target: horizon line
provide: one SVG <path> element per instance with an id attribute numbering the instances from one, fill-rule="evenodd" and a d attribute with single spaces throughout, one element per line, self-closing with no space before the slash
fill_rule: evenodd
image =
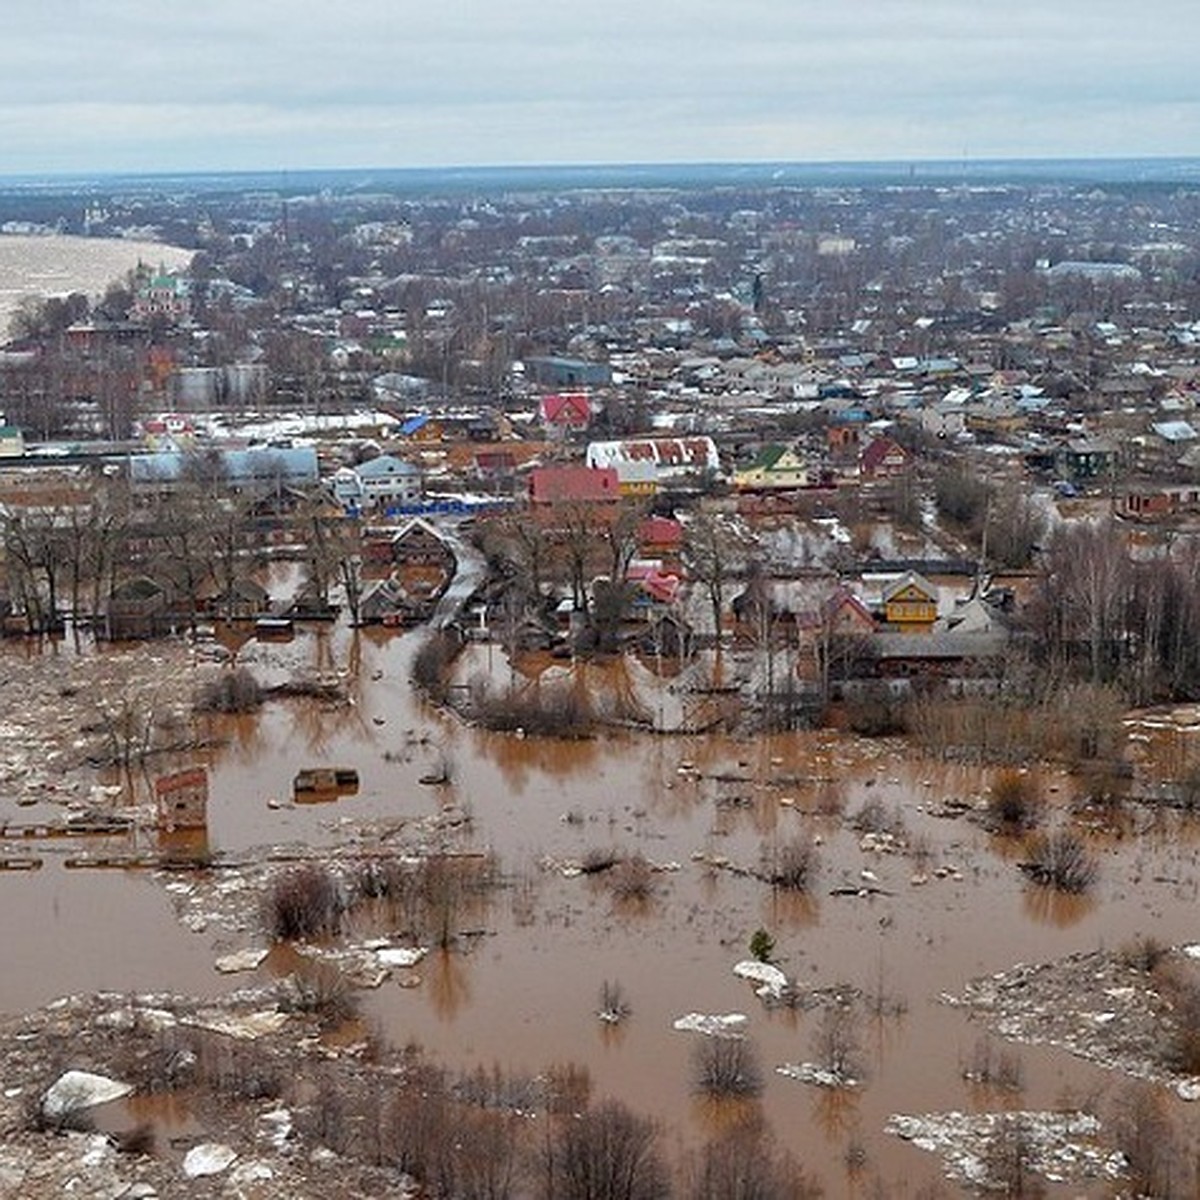
<path id="1" fill-rule="evenodd" d="M 160 167 L 10 171 L 0 173 L 0 183 L 95 181 L 110 179 L 146 179 L 287 176 L 378 174 L 409 175 L 462 173 L 488 175 L 506 173 L 694 170 L 845 169 L 889 169 L 907 171 L 920 167 L 950 169 L 965 174 L 978 167 L 1075 167 L 1115 165 L 1176 166 L 1200 163 L 1200 154 L 1048 155 L 977 157 L 965 154 L 957 157 L 914 157 L 880 158 L 613 160 L 540 162 L 379 165 L 225 167 Z"/>

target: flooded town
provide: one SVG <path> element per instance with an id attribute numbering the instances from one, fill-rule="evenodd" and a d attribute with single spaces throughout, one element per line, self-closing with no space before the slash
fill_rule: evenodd
<path id="1" fill-rule="evenodd" d="M 1195 1197 L 1200 1185 L 1200 187 L 1186 163 L 1042 163 L 883 169 L 657 168 L 136 178 L 0 189 L 0 412 L 0 1196 L 722 1198 Z"/>

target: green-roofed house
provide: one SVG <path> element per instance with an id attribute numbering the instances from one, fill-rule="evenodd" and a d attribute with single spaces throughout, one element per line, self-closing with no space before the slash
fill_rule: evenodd
<path id="1" fill-rule="evenodd" d="M 0 458 L 18 458 L 23 457 L 25 450 L 24 438 L 21 430 L 15 426 L 0 424 Z"/>
<path id="2" fill-rule="evenodd" d="M 810 474 L 807 464 L 790 447 L 778 445 L 765 446 L 751 465 L 735 474 L 735 487 L 741 491 L 758 491 L 787 490 L 807 487 L 810 482 Z"/>

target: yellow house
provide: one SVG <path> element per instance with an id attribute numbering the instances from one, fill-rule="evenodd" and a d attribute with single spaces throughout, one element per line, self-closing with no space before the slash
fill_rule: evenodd
<path id="1" fill-rule="evenodd" d="M 910 571 L 901 577 L 883 588 L 882 597 L 886 624 L 895 626 L 902 632 L 929 632 L 938 615 L 938 593 L 936 587 L 916 572 Z"/>
<path id="2" fill-rule="evenodd" d="M 786 490 L 806 487 L 809 482 L 809 472 L 806 463 L 789 448 L 777 445 L 764 448 L 751 465 L 735 474 L 735 486 L 738 490 L 753 491 Z"/>

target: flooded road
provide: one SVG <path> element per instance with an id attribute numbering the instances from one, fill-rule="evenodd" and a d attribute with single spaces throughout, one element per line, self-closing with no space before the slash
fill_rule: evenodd
<path id="1" fill-rule="evenodd" d="M 461 813 L 452 848 L 494 852 L 506 883 L 477 917 L 478 935 L 420 964 L 421 986 L 404 989 L 394 979 L 361 994 L 363 1019 L 398 1044 L 418 1043 L 446 1066 L 537 1073 L 566 1062 L 587 1066 L 597 1096 L 615 1096 L 662 1121 L 672 1150 L 696 1145 L 724 1114 L 694 1093 L 692 1055 L 700 1035 L 673 1030 L 686 1013 L 744 1013 L 766 1085 L 756 1101 L 784 1147 L 819 1177 L 829 1197 L 867 1195 L 878 1180 L 889 1196 L 916 1196 L 941 1173 L 935 1158 L 881 1132 L 893 1112 L 1060 1107 L 1075 1097 L 1118 1091 L 1120 1078 L 1053 1048 L 1005 1046 L 1019 1058 L 1023 1088 L 998 1100 L 961 1078 L 984 1033 L 965 1011 L 938 1002 L 973 977 L 1153 935 L 1164 942 L 1196 941 L 1200 838 L 1174 820 L 1134 837 L 1095 837 L 1100 882 L 1086 899 L 1031 889 L 1016 866 L 1019 848 L 961 817 L 942 816 L 946 800 L 980 798 L 992 782 L 987 771 L 912 760 L 900 742 L 864 742 L 827 732 L 744 739 L 616 733 L 587 741 L 550 741 L 472 729 L 420 702 L 408 684 L 408 668 L 418 637 L 328 628 L 276 645 L 243 644 L 236 657 L 266 683 L 300 673 L 342 680 L 351 703 L 275 699 L 251 717 L 196 718 L 198 732 L 222 744 L 161 763 L 162 771 L 204 761 L 210 771 L 206 851 L 251 860 L 280 845 L 378 844 L 379 830 L 403 831 L 446 809 Z M 149 871 L 68 869 L 73 842 L 40 848 L 41 870 L 0 873 L 0 926 L 6 950 L 0 1009 L 13 1014 L 67 993 L 103 989 L 215 994 L 234 985 L 212 969 L 215 956 L 256 940 L 213 924 L 191 931 L 178 921 L 165 883 Z M 806 988 L 850 985 L 863 993 L 854 1033 L 865 1084 L 852 1093 L 829 1092 L 774 1073 L 778 1065 L 816 1059 L 822 1010 L 767 1009 L 733 970 L 759 927 L 774 936 L 776 960 Z M 610 850 L 643 856 L 657 867 L 648 901 L 624 902 L 605 878 L 562 869 Z M 800 836 L 815 838 L 820 871 L 810 895 L 796 896 L 764 884 L 751 873 Z M 356 768 L 358 791 L 323 804 L 292 804 L 292 779 L 302 768 Z M 904 837 L 907 853 L 876 852 L 848 822 L 866 807 Z M 616 1028 L 596 1019 L 604 981 L 619 981 L 633 1012 Z M 1046 770 L 1038 781 L 1052 808 L 1068 804 L 1074 789 L 1067 776 Z M 5 821 L 28 821 L 30 813 L 0 799 Z M 127 785 L 144 801 L 151 780 L 135 776 Z M 275 955 L 257 973 L 262 980 L 281 967 Z"/>

